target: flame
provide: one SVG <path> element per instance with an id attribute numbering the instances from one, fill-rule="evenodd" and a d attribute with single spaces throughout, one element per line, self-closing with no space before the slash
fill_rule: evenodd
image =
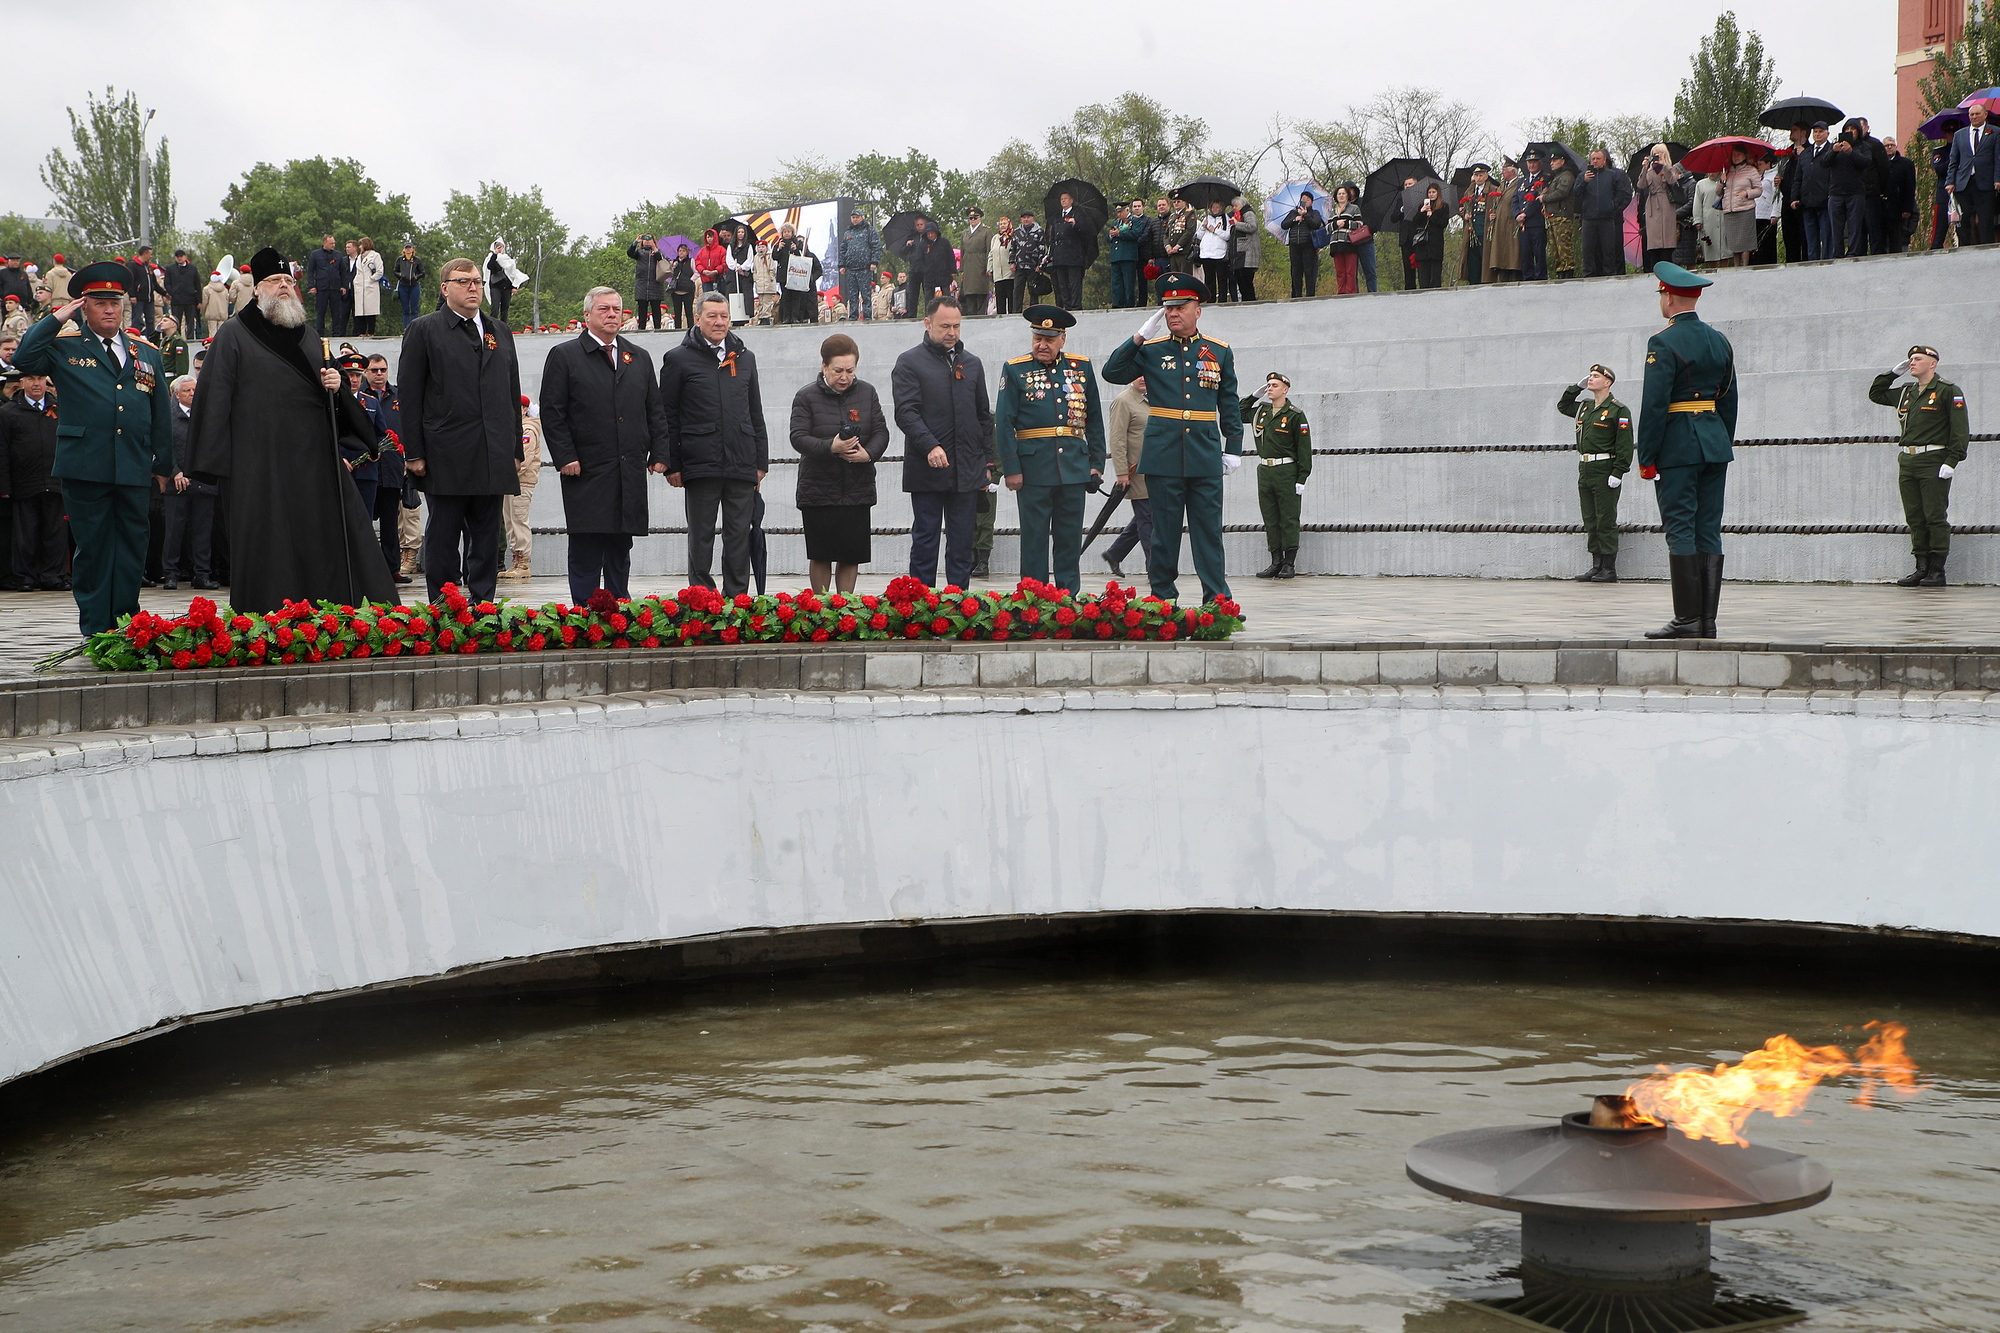
<path id="1" fill-rule="evenodd" d="M 1746 1146 L 1741 1130 L 1751 1114 L 1759 1109 L 1781 1117 L 1799 1113 L 1820 1081 L 1851 1073 L 1861 1075 L 1862 1087 L 1854 1103 L 1869 1106 L 1877 1090 L 1885 1086 L 1904 1098 L 1919 1092 L 1915 1067 L 1903 1047 L 1908 1028 L 1899 1023 L 1874 1021 L 1865 1026 L 1875 1032 L 1852 1056 L 1836 1045 L 1808 1047 L 1781 1033 L 1736 1064 L 1718 1064 L 1711 1070 L 1657 1068 L 1657 1072 L 1626 1089 L 1638 1110 L 1654 1120 L 1669 1123 L 1689 1137 Z"/>

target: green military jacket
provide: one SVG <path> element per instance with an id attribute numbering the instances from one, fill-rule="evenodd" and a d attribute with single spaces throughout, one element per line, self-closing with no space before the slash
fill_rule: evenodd
<path id="1" fill-rule="evenodd" d="M 28 373 L 51 376 L 58 395 L 57 448 L 51 474 L 69 480 L 124 485 L 148 485 L 152 476 L 170 476 L 173 470 L 171 447 L 171 400 L 159 350 L 142 339 L 123 334 L 127 355 L 123 368 L 107 361 L 100 342 L 80 325 L 48 315 L 36 323 L 18 345 L 14 363 Z"/>
<path id="2" fill-rule="evenodd" d="M 995 456 L 1002 475 L 1021 475 L 1026 485 L 1087 485 L 1092 472 L 1102 473 L 1108 454 L 1096 379 L 1088 357 L 1064 352 L 1047 368 L 1027 354 L 1003 365 L 994 416 Z"/>
<path id="3" fill-rule="evenodd" d="M 1630 470 L 1634 449 L 1630 410 L 1609 394 L 1601 405 L 1585 398 L 1579 385 L 1571 385 L 1565 389 L 1557 405 L 1558 412 L 1575 419 L 1576 448 L 1579 454 L 1610 454 L 1610 473 L 1621 477 Z"/>
<path id="4" fill-rule="evenodd" d="M 1138 472 L 1146 475 L 1223 476 L 1222 454 L 1242 454 L 1242 423 L 1232 351 L 1226 343 L 1199 334 L 1186 341 L 1167 335 L 1141 345 L 1128 338 L 1108 357 L 1101 375 L 1107 382 L 1123 385 L 1144 377 L 1148 419 Z"/>
<path id="5" fill-rule="evenodd" d="M 1738 402 L 1732 347 L 1727 338 L 1691 311 L 1680 314 L 1648 341 L 1636 453 L 1641 466 L 1670 467 L 1732 461 Z M 1712 403 L 1712 410 L 1696 412 L 1670 410 L 1674 403 Z"/>
<path id="6" fill-rule="evenodd" d="M 1302 482 L 1308 478 L 1312 463 L 1312 442 L 1308 420 L 1303 412 L 1288 400 L 1282 408 L 1273 409 L 1271 405 L 1253 397 L 1241 400 L 1240 409 L 1244 423 L 1251 428 L 1257 456 L 1261 459 L 1292 459 L 1295 465 L 1293 480 Z"/>
<path id="7" fill-rule="evenodd" d="M 1934 375 L 1928 386 L 1910 382 L 1899 389 L 1893 386 L 1897 373 L 1892 371 L 1876 375 L 1868 395 L 1873 403 L 1897 408 L 1900 422 L 1899 446 L 1941 446 L 1937 461 L 1955 467 L 1967 456 L 1969 442 L 1969 421 L 1963 393 L 1958 387 Z"/>
<path id="8" fill-rule="evenodd" d="M 188 373 L 190 366 L 189 346 L 179 334 L 161 341 L 159 347 L 163 369 L 170 385 L 172 379 Z"/>

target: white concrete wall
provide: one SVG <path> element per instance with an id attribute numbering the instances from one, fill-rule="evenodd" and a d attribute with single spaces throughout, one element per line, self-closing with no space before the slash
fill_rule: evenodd
<path id="1" fill-rule="evenodd" d="M 137 760 L 117 740 L 91 764 L 3 785 L 0 811 L 9 864 L 0 885 L 0 1081 L 169 1020 L 560 951 L 763 927 L 1015 914 L 1245 908 L 1732 918 L 1900 927 L 2000 938 L 2000 904 L 1990 892 L 2000 833 L 1990 820 L 1938 817 L 1938 792 L 1980 791 L 1991 772 L 1998 716 L 1924 719 L 1769 711 L 1762 696 L 1712 696 L 1725 711 L 1649 712 L 1638 691 L 1506 691 L 1513 712 L 1479 692 L 1380 689 L 1262 694 L 1107 690 L 999 696 L 815 696 L 556 704 L 417 719 L 394 741 L 386 719 L 291 749 Z"/>
<path id="2" fill-rule="evenodd" d="M 1553 408 L 1562 387 L 1598 361 L 1620 372 L 1619 393 L 1637 410 L 1645 341 L 1661 326 L 1653 279 L 1633 277 L 1210 308 L 1202 327 L 1236 349 L 1239 376 L 1253 388 L 1271 368 L 1287 372 L 1322 449 L 1570 443 L 1573 429 Z M 1989 348 L 2000 252 L 1980 249 L 1724 272 L 1702 300 L 1702 313 L 1732 337 L 1742 383 L 1741 436 L 1746 439 L 1895 434 L 1895 413 L 1867 402 L 1869 378 L 1899 361 L 1913 341 L 1939 347 L 1945 375 L 1967 391 L 1974 433 L 2000 429 L 2000 365 Z M 1559 452 L 1320 457 L 1304 505 L 1307 524 L 1577 524 L 1574 459 Z M 1892 447 L 1879 444 L 1745 448 L 1731 474 L 1728 521 L 1733 524 L 1902 524 Z M 1393 532 L 1307 535 L 1299 566 L 1307 572 L 1542 577 L 1575 573 L 1581 535 Z M 1786 581 L 1875 580 L 1907 572 L 1907 538 L 1844 534 L 1730 539 L 1731 578 Z M 817 346 L 831 327 L 742 330 L 758 361 L 774 461 L 787 458 L 790 397 L 818 372 Z M 1978 444 L 1954 486 L 1952 518 L 1960 526 L 2000 526 L 2000 485 Z M 892 361 L 921 335 L 915 323 L 839 325 L 862 346 L 862 372 L 887 398 Z M 967 319 L 964 338 L 990 367 L 1027 350 L 1027 330 L 1011 319 Z M 1968 535 L 1955 542 L 1952 574 L 1957 581 L 2000 582 L 2000 535 Z M 1143 315 L 1085 311 L 1069 346 L 1102 360 Z M 780 466 L 765 486 L 769 528 L 797 528 L 792 470 Z M 884 468 L 875 526 L 906 527 L 910 517 L 896 464 Z M 645 573 L 684 569 L 682 538 L 652 537 L 634 561 Z M 1260 524 L 1253 471 L 1229 482 L 1226 523 Z M 1628 541 L 1627 572 L 1665 574 L 1663 539 L 1649 534 Z M 1658 523 L 1651 487 L 1635 479 L 1620 507 L 1624 523 Z M 521 338 L 525 391 L 534 396 L 550 337 Z M 549 473 L 533 509 L 536 526 L 561 527 L 560 490 Z M 681 526 L 680 499 L 661 481 L 653 486 L 653 525 Z M 772 537 L 773 571 L 803 571 L 801 538 Z M 906 538 L 877 538 L 875 569 L 897 571 L 906 563 Z M 1261 533 L 1231 543 L 1231 568 L 1264 562 Z M 562 546 L 537 551 L 538 570 L 561 572 Z M 647 333 L 636 339 L 658 355 L 681 335 Z M 996 570 L 1015 570 L 1015 543 L 996 544 Z M 1014 500 L 1001 497 L 1000 526 L 1015 526 Z"/>

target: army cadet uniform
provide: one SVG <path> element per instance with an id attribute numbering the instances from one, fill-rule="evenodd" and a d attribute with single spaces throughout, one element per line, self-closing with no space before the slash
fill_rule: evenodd
<path id="1" fill-rule="evenodd" d="M 1732 461 L 1738 402 L 1732 348 L 1727 338 L 1690 310 L 1673 315 L 1669 325 L 1648 340 L 1636 453 L 1644 477 L 1657 478 L 1657 499 L 1667 538 L 1675 618 L 1660 630 L 1647 632 L 1647 638 L 1714 638 L 1723 566 L 1721 528 L 1728 463 Z M 1662 293 L 1695 298 L 1712 280 L 1666 261 L 1654 268 Z"/>
<path id="2" fill-rule="evenodd" d="M 1583 398 L 1584 385 L 1568 385 L 1556 405 L 1561 414 L 1574 418 L 1576 447 L 1579 457 L 1577 481 L 1583 526 L 1593 562 L 1591 570 L 1574 577 L 1574 581 L 1617 582 L 1616 559 L 1620 542 L 1617 514 L 1624 477 L 1630 469 L 1634 451 L 1631 411 L 1608 392 L 1602 403 Z M 1593 365 L 1590 370 L 1615 384 L 1615 373 L 1603 365 Z"/>
<path id="3" fill-rule="evenodd" d="M 1951 533 L 1947 513 L 1952 474 L 1968 454 L 1969 424 L 1963 391 L 1934 374 L 1927 382 L 1914 382 L 1895 389 L 1892 382 L 1910 366 L 1907 360 L 1900 367 L 1876 376 L 1869 392 L 1871 402 L 1897 408 L 1900 425 L 1898 445 L 1899 488 L 1916 567 L 1913 573 L 1897 580 L 1899 586 L 1943 586 Z M 1910 348 L 1910 356 L 1924 355 L 1936 361 L 1936 350 L 1921 345 Z"/>
<path id="4" fill-rule="evenodd" d="M 994 418 L 996 464 L 1004 477 L 1019 480 L 1020 575 L 1074 591 L 1081 591 L 1080 565 L 1085 489 L 1099 479 L 1108 456 L 1096 380 L 1088 357 L 1059 351 L 1053 363 L 1045 366 L 1032 354 L 1014 358 L 1002 368 Z M 1075 316 L 1055 305 L 1034 305 L 1022 314 L 1036 334 L 1059 336 L 1076 323 Z"/>
<path id="5" fill-rule="evenodd" d="M 1259 505 L 1272 562 L 1255 577 L 1287 579 L 1295 576 L 1295 560 L 1299 543 L 1303 487 L 1312 467 L 1312 445 L 1309 423 L 1303 412 L 1290 401 L 1275 409 L 1262 394 L 1241 401 L 1242 420 L 1251 428 L 1258 461 L 1257 486 Z M 1266 384 L 1275 379 L 1290 388 L 1289 378 L 1275 371 L 1267 373 Z"/>
<path id="6" fill-rule="evenodd" d="M 1122 385 L 1144 376 L 1149 420 L 1138 472 L 1146 476 L 1153 507 L 1154 539 L 1149 568 L 1153 595 L 1175 601 L 1184 515 L 1193 559 L 1206 601 L 1229 596 L 1222 542 L 1223 478 L 1240 466 L 1242 419 L 1232 352 L 1227 343 L 1197 333 L 1185 340 L 1164 332 L 1141 343 L 1137 338 L 1123 341 L 1107 360 L 1101 375 L 1108 382 Z M 1186 273 L 1166 273 L 1157 282 L 1160 309 L 1141 332 L 1154 328 L 1166 308 L 1205 300 L 1206 286 Z"/>
<path id="7" fill-rule="evenodd" d="M 58 440 L 52 474 L 61 478 L 64 505 L 76 545 L 72 568 L 72 588 L 84 636 L 115 628 L 120 617 L 138 610 L 149 535 L 148 493 L 155 488 L 152 479 L 172 474 L 170 396 L 158 349 L 126 331 L 102 339 L 85 327 L 81 310 L 74 323 L 46 316 L 30 329 L 18 348 L 14 362 L 26 372 L 51 376 L 59 397 Z M 109 261 L 86 266 L 75 273 L 67 289 L 71 298 L 125 294 L 130 278 L 125 266 Z"/>
<path id="8" fill-rule="evenodd" d="M 163 371 L 169 386 L 175 378 L 190 373 L 190 357 L 187 343 L 177 330 L 173 333 L 156 332 L 156 345 L 160 353 Z"/>

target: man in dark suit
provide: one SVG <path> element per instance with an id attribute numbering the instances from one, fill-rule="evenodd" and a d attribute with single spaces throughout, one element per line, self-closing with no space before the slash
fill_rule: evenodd
<path id="1" fill-rule="evenodd" d="M 1960 244 L 1985 244 L 1994 241 L 1996 151 L 2000 145 L 1983 104 L 1976 103 L 1969 109 L 1970 127 L 1954 132 L 1946 174 L 1946 188 L 1958 198 L 1961 217 Z"/>
<path id="2" fill-rule="evenodd" d="M 195 383 L 193 376 L 182 375 L 173 382 L 171 392 L 174 404 L 171 412 L 174 470 L 165 499 L 165 529 L 163 541 L 163 590 L 176 590 L 182 567 L 181 557 L 184 545 L 188 548 L 192 587 L 200 591 L 217 589 L 212 566 L 212 543 L 218 485 L 189 477 L 192 411 Z"/>
<path id="3" fill-rule="evenodd" d="M 335 248 L 335 236 L 323 235 L 322 246 L 307 257 L 305 278 L 306 292 L 313 297 L 315 331 L 324 338 L 326 334 L 326 322 L 329 311 L 335 312 L 336 333 L 339 329 L 338 307 L 345 294 L 346 282 L 342 255 Z"/>
<path id="4" fill-rule="evenodd" d="M 572 604 L 583 604 L 600 586 L 618 597 L 628 597 L 632 537 L 648 532 L 646 468 L 666 472 L 666 422 L 650 358 L 639 348 L 617 336 L 623 318 L 621 293 L 610 287 L 596 287 L 585 295 L 584 332 L 576 339 L 551 349 L 543 366 L 541 412 L 545 440 L 560 477 L 569 542 L 568 565 Z"/>
<path id="5" fill-rule="evenodd" d="M 520 374 L 511 332 L 502 322 L 481 315 L 482 278 L 478 265 L 467 258 L 447 260 L 439 273 L 443 307 L 414 321 L 405 331 L 399 368 L 401 413 L 406 470 L 429 494 L 430 521 L 424 536 L 424 561 L 430 599 L 437 601 L 445 584 L 456 583 L 475 600 L 491 599 L 497 586 L 502 496 L 518 493 Z"/>
<path id="6" fill-rule="evenodd" d="M 769 468 L 768 440 L 754 355 L 731 330 L 727 298 L 709 292 L 695 306 L 694 325 L 679 345 L 662 356 L 659 393 L 665 419 L 666 447 L 662 469 L 671 485 L 685 490 L 689 584 L 712 588 L 716 585 L 710 570 L 719 512 L 722 532 L 722 592 L 729 597 L 747 592 L 752 572 L 752 536 L 756 493 Z"/>
<path id="7" fill-rule="evenodd" d="M 0 580 L 0 586 L 22 591 L 67 589 L 70 583 L 64 571 L 68 555 L 68 531 L 63 519 L 60 478 L 51 474 L 58 442 L 57 406 L 47 375 L 20 376 L 18 389 L 0 410 L 0 500 L 7 501 L 12 512 L 11 576 Z"/>

